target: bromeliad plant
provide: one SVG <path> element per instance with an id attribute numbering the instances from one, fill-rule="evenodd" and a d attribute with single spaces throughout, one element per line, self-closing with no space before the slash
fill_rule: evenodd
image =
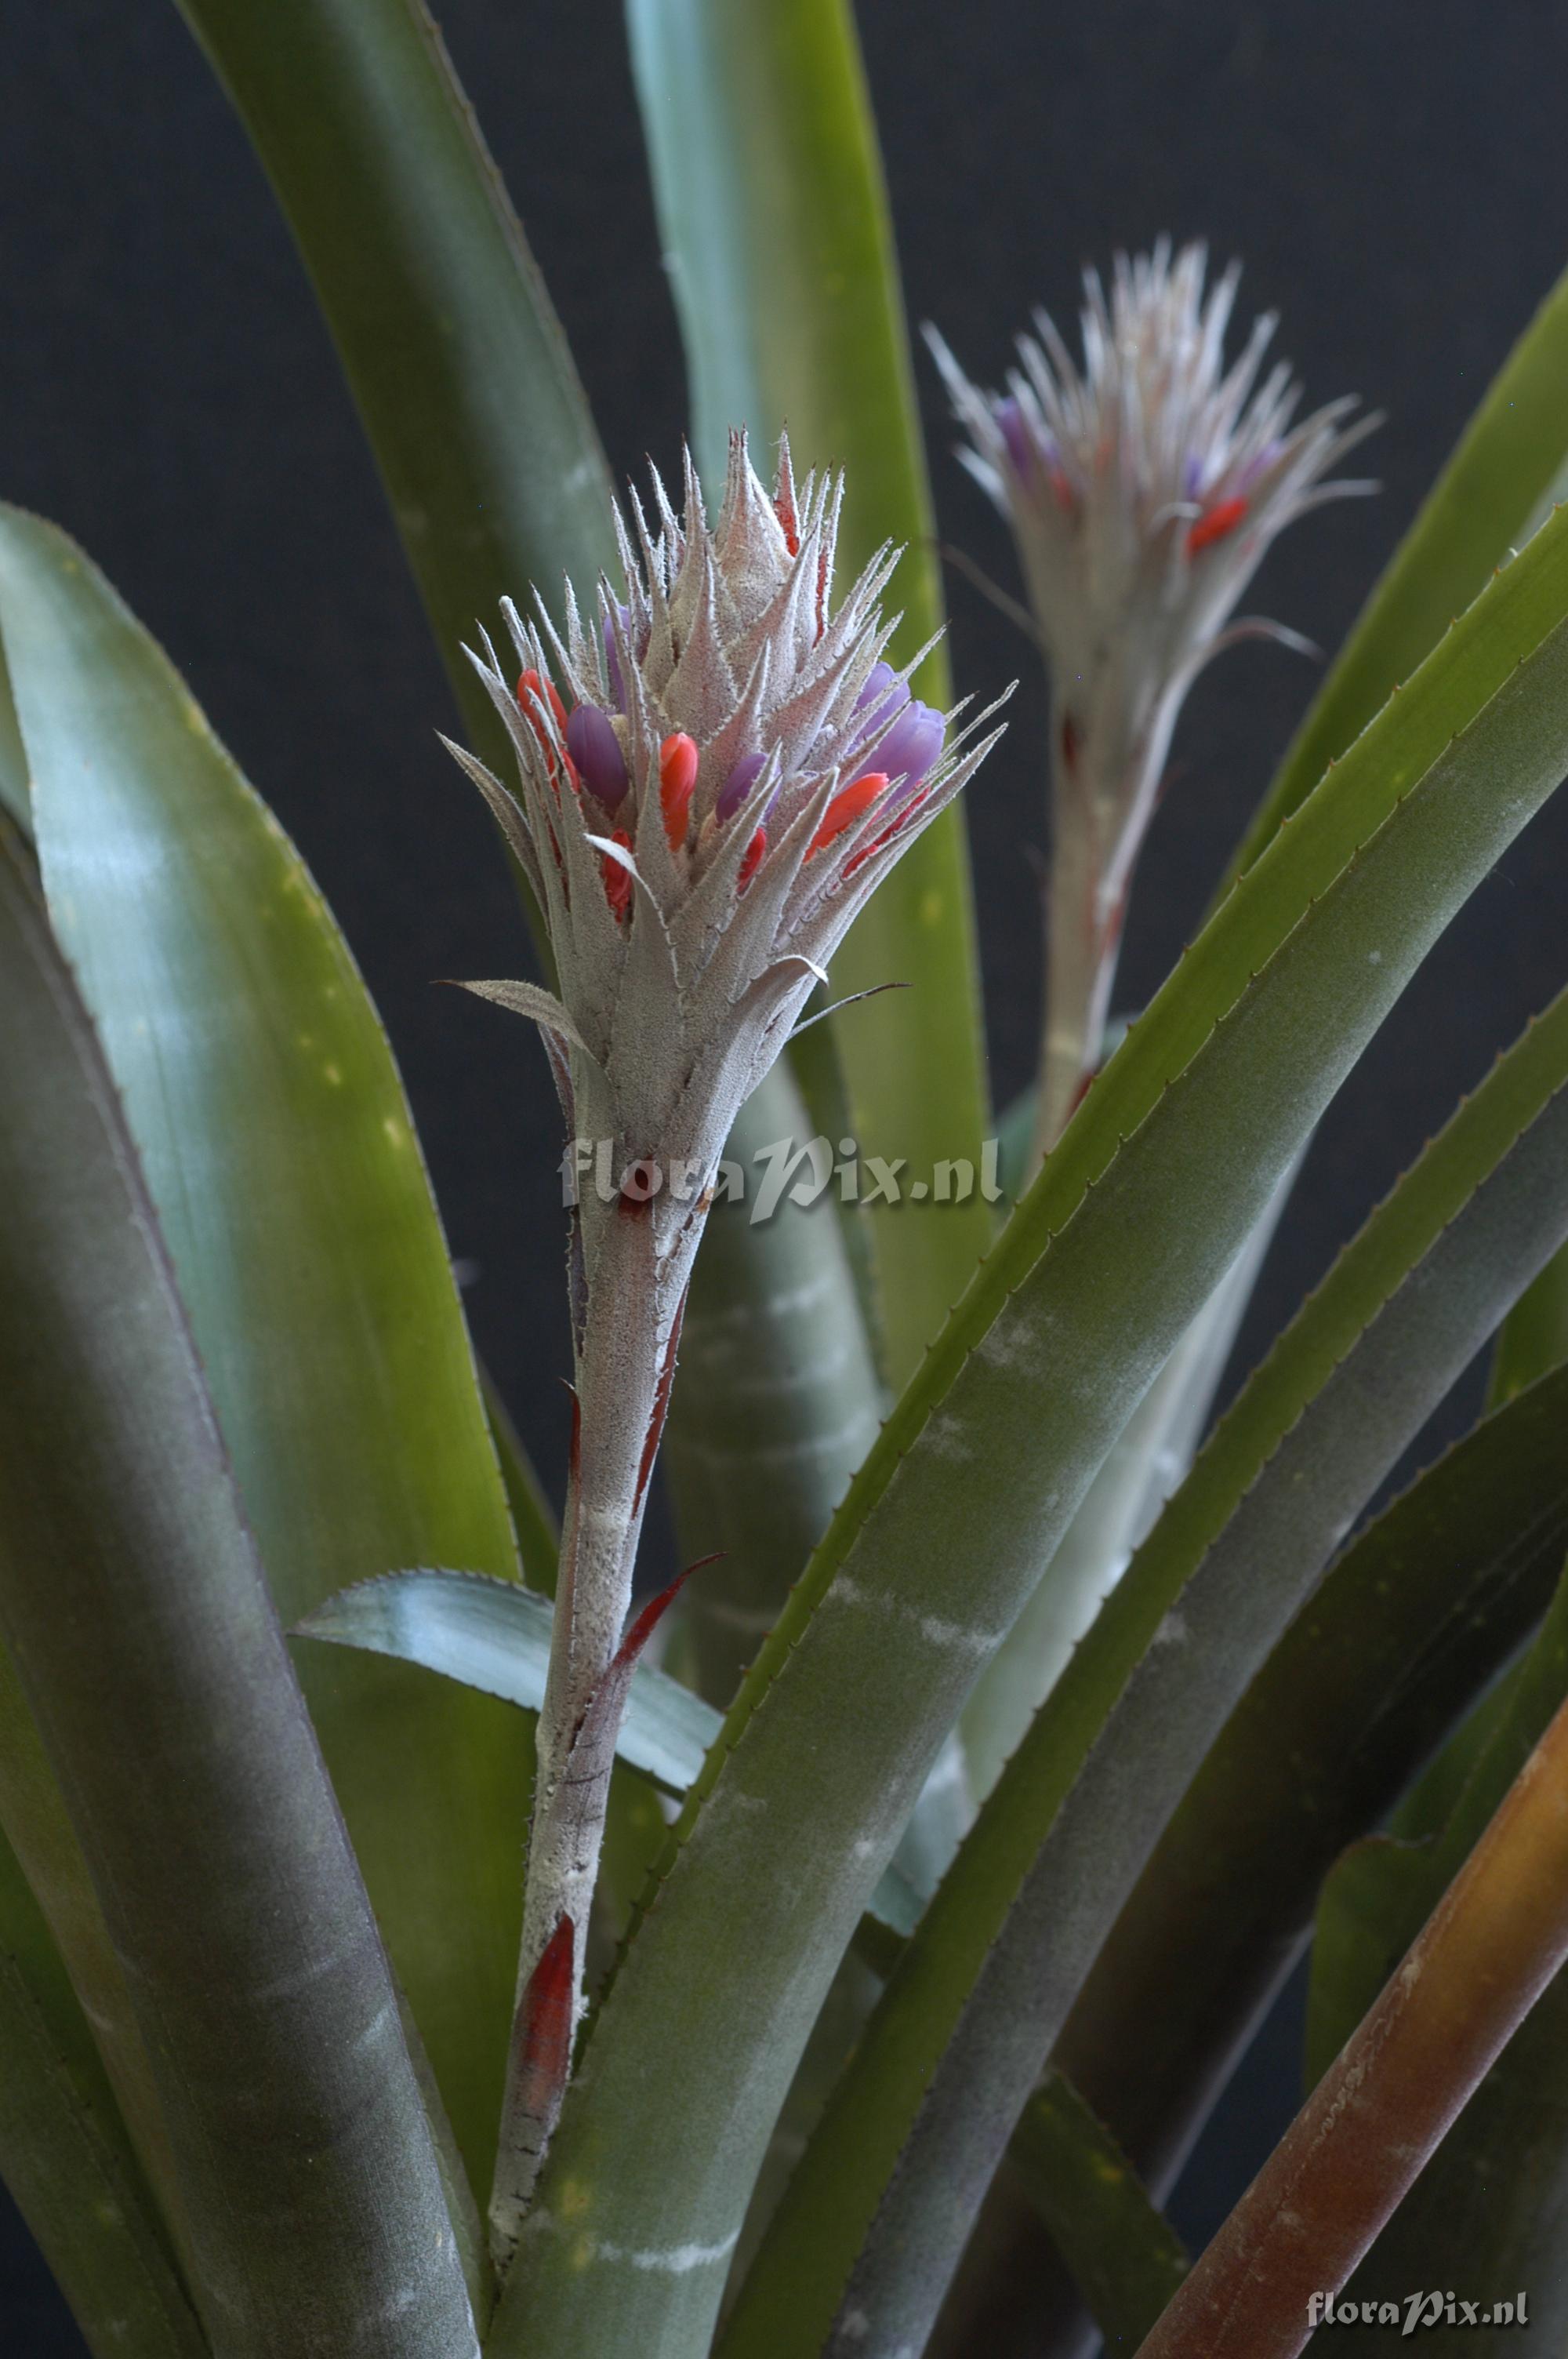
<path id="1" fill-rule="evenodd" d="M 797 495 L 784 442 L 771 498 L 733 435 L 722 505 L 711 529 L 689 458 L 679 522 L 657 478 L 659 537 L 634 506 L 639 549 L 620 530 L 626 602 L 603 584 L 589 631 L 568 590 L 568 641 L 504 614 L 522 670 L 514 690 L 488 641 L 476 669 L 514 742 L 522 802 L 481 765 L 453 747 L 486 798 L 541 909 L 561 998 L 522 981 L 470 986 L 536 1021 L 547 1044 L 573 1164 L 592 1163 L 596 1184 L 575 1191 L 568 1256 L 576 1371 L 572 1442 L 550 1669 L 540 1712 L 519 1992 L 492 2210 L 498 2266 L 508 2267 L 562 2095 L 620 1719 L 635 1661 L 669 1591 L 623 1638 L 643 1505 L 669 1403 L 687 1289 L 727 1138 L 861 905 L 968 777 L 990 744 L 944 756 L 945 721 L 911 700 L 907 680 L 881 659 L 892 633 L 874 603 L 896 560 L 881 551 L 835 611 L 831 599 L 841 481 L 809 479 Z M 569 716 L 549 675 L 550 654 L 573 701 Z"/>
<path id="2" fill-rule="evenodd" d="M 1431 945 L 1568 768 L 1568 523 L 1546 510 L 1568 453 L 1568 283 L 1513 353 L 1314 703 L 1195 947 L 1109 1056 L 1104 1033 L 1122 907 L 1183 698 L 1278 530 L 1326 496 L 1360 423 L 1339 402 L 1294 425 L 1289 380 L 1223 353 L 1233 282 L 1163 248 L 1090 288 L 1081 364 L 1045 321 L 1004 396 L 978 393 L 937 345 L 978 472 L 1013 521 L 1054 698 L 1049 985 L 1040 1089 L 1004 1125 L 1036 1151 L 1011 1209 L 971 1184 L 988 1124 L 957 796 L 996 736 L 949 710 L 925 484 L 872 141 L 845 1 L 631 0 L 631 47 L 692 370 L 694 450 L 679 500 L 618 511 L 560 335 L 428 24 L 403 0 L 184 1 L 274 177 L 341 348 L 465 712 L 466 749 L 535 917 L 543 980 L 471 984 L 540 1028 L 564 1115 L 575 1395 L 562 1534 L 470 1347 L 392 1056 L 328 908 L 166 660 L 81 552 L 38 518 L 0 512 L 0 1365 L 8 1430 L 0 1465 L 0 2163 L 95 2353 L 153 2358 L 806 2359 L 1141 2346 L 1164 2359 L 1299 2352 L 1333 2292 L 1380 2316 L 1434 2275 L 1562 2338 L 1564 1690 L 1568 1519 L 1568 998 L 1549 1008 L 1454 1114 L 1196 1447 L 1256 1260 L 1315 1123 Z M 1311 1940 L 1308 2104 L 1212 2247 L 1191 2267 L 1158 2207 L 1257 2010 Z M 757 1146 L 819 1133 L 947 1178 L 950 1201 L 849 1206 L 819 1177 L 758 1223 L 719 1200 Z M 1492 1394 L 1472 1433 L 1368 1522 L 1383 1479 L 1494 1332 Z M 665 1421 L 684 1556 L 719 1560 L 635 1604 L 638 1535 Z"/>

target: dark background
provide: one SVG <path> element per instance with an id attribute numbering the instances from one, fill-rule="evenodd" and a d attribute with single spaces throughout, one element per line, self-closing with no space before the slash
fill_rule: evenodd
<path id="1" fill-rule="evenodd" d="M 400 1054 L 481 1343 L 548 1475 L 563 1439 L 555 1375 L 567 1364 L 555 1252 L 554 1110 L 533 1048 L 427 984 L 431 975 L 517 971 L 522 928 L 477 804 L 434 745 L 449 697 L 326 337 L 265 181 L 173 7 L 153 0 L 12 0 L 0 21 L 0 495 L 37 507 L 76 533 L 159 638 L 316 870 L 363 966 Z M 860 0 L 860 21 L 883 137 L 913 318 L 935 318 L 971 369 L 993 379 L 1034 302 L 1071 314 L 1079 264 L 1169 230 L 1246 260 L 1242 310 L 1276 306 L 1312 402 L 1355 390 L 1390 416 L 1370 451 L 1384 494 L 1307 520 L 1277 550 L 1252 601 L 1332 648 L 1497 365 L 1568 255 L 1562 92 L 1568 84 L 1568 17 L 1533 0 L 1498 13 L 1458 0 L 1397 5 L 1098 0 L 1090 10 L 989 0 Z M 450 0 L 440 21 L 563 314 L 618 475 L 673 459 L 684 419 L 682 364 L 652 219 L 618 9 L 561 0 Z M 1535 826 L 1453 929 L 1325 1121 L 1238 1359 L 1245 1364 L 1498 1047 L 1562 980 L 1561 875 L 1568 810 Z M 1127 1003 L 1147 996 L 1176 953 L 1314 684 L 1300 658 L 1249 647 L 1226 658 L 1194 693 L 1176 745 L 1177 774 L 1141 868 L 1124 973 Z M 1029 847 L 1041 842 L 1042 698 L 1024 644 L 961 582 L 950 583 L 958 681 L 985 694 L 1022 669 L 1013 729 L 969 799 L 997 1093 L 1011 1096 L 1033 1061 L 1039 940 Z M 1286 2006 L 1215 2121 L 1175 2207 L 1189 2235 L 1206 2235 L 1294 2106 L 1295 2022 Z M 0 2341 L 28 2359 L 81 2349 L 18 2228 L 0 2248 Z M 949 436 L 925 359 L 920 369 L 943 531 L 1005 582 L 1013 578 L 1003 529 L 946 455 Z"/>

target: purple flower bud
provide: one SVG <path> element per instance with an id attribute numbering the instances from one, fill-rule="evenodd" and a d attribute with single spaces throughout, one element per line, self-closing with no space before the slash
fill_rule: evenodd
<path id="1" fill-rule="evenodd" d="M 1027 481 L 1033 470 L 1034 455 L 1031 439 L 1018 401 L 1011 396 L 1002 397 L 994 404 L 993 417 L 1013 470 L 1022 481 Z"/>
<path id="2" fill-rule="evenodd" d="M 727 822 L 740 808 L 755 785 L 766 764 L 766 756 L 761 752 L 742 757 L 733 767 L 719 792 L 715 804 L 715 814 L 720 823 Z"/>
<path id="3" fill-rule="evenodd" d="M 566 731 L 566 745 L 584 786 L 605 808 L 613 810 L 624 797 L 630 781 L 627 765 L 611 722 L 597 706 L 579 703 L 568 717 Z"/>
<path id="4" fill-rule="evenodd" d="M 892 667 L 885 661 L 878 661 L 873 666 L 857 699 L 856 708 L 858 712 L 874 703 L 876 708 L 870 716 L 866 726 L 869 731 L 886 725 L 908 701 L 910 693 L 907 683 L 896 678 Z"/>
<path id="5" fill-rule="evenodd" d="M 630 609 L 622 603 L 616 607 L 614 616 L 605 614 L 601 627 L 610 690 L 618 707 L 624 712 L 626 708 L 626 691 L 621 668 L 615 636 L 615 624 L 618 617 L 622 631 L 629 629 L 631 619 Z"/>
<path id="6" fill-rule="evenodd" d="M 894 781 L 902 778 L 904 794 L 919 786 L 941 753 L 946 724 L 940 712 L 915 700 L 903 710 L 873 754 L 877 766 Z"/>

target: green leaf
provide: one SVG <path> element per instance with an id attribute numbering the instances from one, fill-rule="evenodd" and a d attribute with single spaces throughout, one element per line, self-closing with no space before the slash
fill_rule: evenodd
<path id="1" fill-rule="evenodd" d="M 887 1991 L 735 2311 L 730 2348 L 773 2358 L 819 2347 L 829 2322 L 863 2312 L 883 2341 L 920 2346 L 1007 2141 L 1095 1958 L 1184 1790 L 1251 1678 L 1314 1585 L 1346 1529 L 1501 1316 L 1568 1233 L 1568 994 L 1508 1055 L 1369 1222 L 1245 1388 L 1087 1635 L 985 1808 Z M 788 2324 L 772 2324 L 784 2272 L 793 2287 Z"/>
<path id="2" fill-rule="evenodd" d="M 787 426 L 797 466 L 844 466 L 848 479 L 838 562 L 851 578 L 888 538 L 907 546 L 894 588 L 905 619 L 896 648 L 911 657 L 941 620 L 931 508 L 886 194 L 849 0 L 627 0 L 632 52 L 666 256 L 686 344 L 698 462 L 710 482 L 721 468 L 728 429 L 742 425 L 769 443 Z M 933 825 L 879 891 L 834 963 L 835 996 L 896 980 L 913 985 L 832 1019 L 854 1134 L 863 1152 L 908 1158 L 908 1178 L 928 1177 L 939 1159 L 978 1156 L 988 1112 L 969 885 L 960 816 L 954 811 Z M 889 1377 L 903 1384 L 989 1244 L 990 1213 L 977 1193 L 970 1204 L 877 1206 L 870 1223 Z M 922 690 L 935 701 L 949 701 L 945 664 L 938 655 L 921 672 Z"/>
<path id="3" fill-rule="evenodd" d="M 1409 1942 L 1387 1955 L 1387 1936 L 1390 1924 L 1412 1919 L 1419 1930 L 1436 1897 L 1420 1848 L 1384 1834 L 1371 1834 L 1351 1845 L 1325 1876 L 1313 1946 L 1307 2032 L 1304 2043 L 1304 2082 L 1309 2090 L 1316 2085 L 1387 1981 L 1390 1963 L 1397 1964 Z"/>
<path id="4" fill-rule="evenodd" d="M 1186 1329 L 1101 1466 L 1044 1574 L 969 1700 L 961 1724 L 975 1793 L 980 1799 L 990 1791 L 1090 1621 L 1192 1461 L 1261 1265 L 1295 1176 L 1292 1169 L 1223 1279 Z"/>
<path id="5" fill-rule="evenodd" d="M 622 1962 L 562 2114 L 526 2256 L 497 2314 L 492 2359 L 565 2359 L 591 2330 L 668 2359 L 701 2349 L 766 2127 L 860 1907 L 969 1688 L 1023 1603 L 1093 1476 L 1183 1328 L 1211 1291 L 1329 1099 L 1432 941 L 1563 774 L 1568 746 L 1568 519 L 1541 533 L 1236 888 L 1101 1076 L 893 1413 L 746 1684 L 676 1831 L 663 1884 Z M 750 1932 L 744 1960 L 720 1969 L 722 1930 L 741 1914 Z M 689 2252 L 690 2267 L 628 2268 L 614 2255 Z M 657 2060 L 700 2049 L 705 2072 L 681 2075 Z M 570 2199 L 571 2234 L 551 2234 Z"/>
<path id="6" fill-rule="evenodd" d="M 445 1569 L 397 1571 L 357 1584 L 330 1599 L 295 1625 L 294 1635 L 400 1658 L 536 1713 L 543 1701 L 553 1617 L 550 1601 L 514 1583 Z M 694 1780 L 721 1723 L 712 1707 L 650 1665 L 639 1664 L 633 1676 L 616 1748 L 619 1756 L 649 1776 L 668 1793 L 683 1794 Z"/>
<path id="7" fill-rule="evenodd" d="M 1523 1656 L 1463 1720 L 1392 1816 L 1389 1830 L 1349 1846 L 1324 1880 L 1315 1924 L 1306 2039 L 1305 2077 L 1310 2088 L 1323 2076 L 1448 1886 L 1568 1689 L 1568 1586 L 1560 1582 L 1541 1625 Z"/>
<path id="8" fill-rule="evenodd" d="M 295 1621 L 334 1590 L 395 1563 L 442 1562 L 507 1576 L 516 1565 L 510 1523 L 438 1220 L 392 1055 L 347 948 L 297 853 L 217 742 L 168 661 L 73 543 L 41 521 L 0 511 L 0 629 L 30 763 L 38 845 L 51 912 L 101 1035 L 157 1202 L 244 1503 L 283 1617 Z M 488 2173 L 513 1993 L 528 1787 L 525 1734 L 498 1704 L 423 1682 L 404 1668 L 337 1654 L 307 1667 L 308 1695 L 365 1878 L 471 2172 Z"/>
<path id="9" fill-rule="evenodd" d="M 877 1379 L 833 1193 L 809 1208 L 782 1198 L 771 1218 L 752 1223 L 759 1184 L 770 1168 L 762 1152 L 784 1140 L 805 1142 L 811 1128 L 792 1073 L 781 1063 L 744 1108 L 724 1150 L 748 1175 L 745 1200 L 714 1206 L 697 1260 L 682 1332 L 679 1375 L 665 1460 L 685 1560 L 721 1554 L 723 1561 L 683 1593 L 679 1644 L 703 1695 L 727 1706 L 876 1435 L 881 1416 Z"/>
<path id="10" fill-rule="evenodd" d="M 43 1917 L 10 1847 L 0 1838 L 0 2171 L 74 2315 L 94 2359 L 205 2359 L 208 2345 L 186 2297 L 168 2239 L 119 2114 L 87 2024 Z"/>
<path id="11" fill-rule="evenodd" d="M 1003 1190 L 1004 1201 L 1011 1206 L 1023 1193 L 1028 1180 L 1031 1150 L 1034 1129 L 1037 1092 L 1032 1083 L 996 1119 L 995 1126 L 999 1148 L 999 1175 Z"/>
<path id="12" fill-rule="evenodd" d="M 507 1408 L 482 1364 L 478 1370 L 486 1416 L 517 1538 L 524 1576 L 535 1591 L 553 1597 L 556 1582 L 559 1535 L 554 1512 Z"/>
<path id="13" fill-rule="evenodd" d="M 183 2236 L 183 2212 L 164 2114 L 124 1965 L 116 1954 L 77 1837 L 8 1649 L 0 1643 L 0 1824 L 4 1829 L 5 1854 L 27 1881 L 90 2022 L 114 2097 L 173 2234 Z"/>
<path id="14" fill-rule="evenodd" d="M 1543 1374 L 1568 1358 L 1568 1254 L 1557 1255 L 1519 1302 L 1499 1333 L 1491 1368 L 1488 1398 L 1494 1406 L 1513 1398 Z"/>
<path id="15" fill-rule="evenodd" d="M 1530 2293 L 1532 2332 L 1558 2343 L 1568 2322 L 1568 2293 L 1558 2261 L 1568 2214 L 1568 2082 L 1563 2063 L 1568 2018 L 1568 1979 L 1559 1973 L 1477 2089 L 1346 2289 L 1358 2299 L 1403 2292 L 1417 2256 L 1442 2250 L 1444 2278 L 1456 2286 L 1521 2287 Z M 1420 1822 L 1407 1808 L 1395 1818 L 1396 1837 L 1358 1843 L 1338 1862 L 1324 1888 L 1314 1944 L 1309 2029 L 1309 2071 L 1314 2079 L 1332 2060 L 1454 1877 L 1568 1691 L 1568 1582 L 1563 1582 L 1530 1649 L 1498 1691 L 1497 1702 L 1459 1731 L 1449 1745 L 1460 1782 L 1454 1805 L 1427 1841 L 1412 1841 Z M 1451 1788 L 1454 1777 L 1444 1759 L 1441 1782 Z"/>
<path id="16" fill-rule="evenodd" d="M 1530 1650 L 1504 1684 L 1499 1706 L 1454 1731 L 1444 1751 L 1457 1758 L 1457 1777 L 1443 1771 L 1442 1788 L 1458 1788 L 1452 1810 L 1433 1827 L 1428 1792 L 1412 1795 L 1412 1808 L 1395 1814 L 1391 1836 L 1353 1845 L 1327 1877 L 1318 1915 L 1306 2055 L 1309 2086 L 1323 2076 L 1465 1863 L 1568 1690 L 1568 1585 L 1564 1581 Z"/>
<path id="17" fill-rule="evenodd" d="M 1349 1546 L 1271 1654 L 1208 1753 L 1101 1949 L 1056 2045 L 1056 2060 L 1160 2192 L 1268 2003 L 1301 1951 L 1324 1875 L 1345 1844 L 1379 1822 L 1453 1723 L 1470 1706 L 1545 1610 L 1568 1542 L 1568 1463 L 1561 1443 L 1568 1411 L 1568 1370 L 1558 1370 L 1488 1417 L 1398 1498 Z"/>
<path id="18" fill-rule="evenodd" d="M 371 2315 L 388 2359 L 476 2350 L 434 2147 L 398 2022 L 394 1986 L 222 1451 L 213 1410 L 114 1084 L 64 962 L 19 871 L 0 859 L 0 1390 L 6 1402 L 6 1448 L 0 1459 L 0 1617 L 129 1979 L 159 2086 L 200 2272 L 200 2300 L 230 2359 L 353 2347 Z M 14 669 L 26 724 L 24 667 Z"/>
<path id="19" fill-rule="evenodd" d="M 1285 819 L 1300 807 L 1331 761 L 1340 756 L 1438 643 L 1450 624 L 1478 594 L 1552 491 L 1568 460 L 1568 415 L 1562 390 L 1568 369 L 1568 276 L 1556 283 L 1503 365 L 1371 595 L 1294 738 L 1226 879 L 1249 865 Z"/>
<path id="20" fill-rule="evenodd" d="M 1186 2274 L 1190 2263 L 1180 2240 L 1153 2203 L 1113 2137 L 1062 2072 L 1047 2071 L 1013 2141 L 1010 2158 L 1108 2343 L 1136 2350 Z"/>
<path id="21" fill-rule="evenodd" d="M 31 835 L 31 815 L 26 754 L 20 735 L 3 654 L 0 649 L 0 809 L 6 812 L 27 837 Z"/>
<path id="22" fill-rule="evenodd" d="M 1309 2337 L 1313 2288 L 1342 2287 L 1408 2195 L 1459 2115 L 1568 1958 L 1568 1706 L 1561 1707 L 1472 1853 L 1369 2013 L 1299 2112 L 1148 2338 L 1140 2359 L 1295 2359 Z M 1428 2308 L 1454 2323 L 1517 2324 L 1514 2281 L 1505 2299 L 1455 2312 L 1454 2294 L 1414 2297 L 1411 2312 Z M 1452 2256 L 1445 2235 L 1438 2250 L 1445 2274 Z M 1411 2314 L 1403 2331 L 1433 2321 Z"/>
<path id="23" fill-rule="evenodd" d="M 609 473 L 564 337 L 517 220 L 423 0 L 278 0 L 260 10 L 244 0 L 179 0 L 183 13 L 239 111 L 295 236 L 336 344 L 466 723 L 481 753 L 502 744 L 500 726 L 460 650 L 479 619 L 490 624 L 503 592 L 524 601 L 530 582 L 553 597 L 564 568 L 584 584 L 614 561 Z"/>
<path id="24" fill-rule="evenodd" d="M 398 1658 L 534 1712 L 540 1709 L 548 1666 L 552 1610 L 546 1600 L 515 1584 L 445 1570 L 423 1570 L 383 1575 L 334 1596 L 297 1625 L 294 1635 Z M 699 1697 L 645 1661 L 633 1670 L 616 1747 L 618 1756 L 672 1795 L 683 1795 L 693 1783 L 723 1725 L 721 1715 Z M 902 1936 L 913 1931 L 924 1902 L 906 1880 L 890 1870 L 871 1899 L 881 1923 Z"/>

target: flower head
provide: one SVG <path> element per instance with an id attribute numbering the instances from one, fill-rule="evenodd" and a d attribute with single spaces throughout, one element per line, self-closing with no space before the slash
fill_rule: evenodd
<path id="1" fill-rule="evenodd" d="M 1012 526 L 1027 579 L 1033 614 L 1054 678 L 1060 756 L 1070 769 L 1076 745 L 1097 740 L 1098 775 L 1152 789 L 1151 766 L 1162 760 L 1179 701 L 1199 669 L 1235 635 L 1292 636 L 1257 621 L 1225 627 L 1269 547 L 1288 523 L 1323 502 L 1372 486 L 1325 477 L 1378 420 L 1368 415 L 1348 423 L 1355 399 L 1342 397 L 1293 424 L 1301 389 L 1284 363 L 1260 376 L 1276 320 L 1264 314 L 1227 370 L 1223 345 L 1240 273 L 1234 265 L 1205 294 L 1206 248 L 1191 244 L 1174 256 L 1163 239 L 1148 256 L 1117 256 L 1108 296 L 1097 272 L 1087 272 L 1080 365 L 1046 314 L 1037 314 L 1038 336 L 1018 339 L 1019 362 L 1000 394 L 971 384 L 934 331 L 928 336 L 970 446 L 958 454 Z"/>
<path id="2" fill-rule="evenodd" d="M 625 579 L 622 594 L 601 580 L 590 619 L 568 586 L 563 630 L 503 607 L 517 665 L 503 667 L 488 637 L 474 663 L 510 734 L 520 777 L 515 797 L 469 755 L 451 748 L 484 793 L 541 906 L 558 976 L 559 1000 L 525 984 L 470 986 L 531 1015 L 543 1027 L 570 1125 L 587 1116 L 617 1142 L 623 1168 L 677 1156 L 710 1174 L 735 1114 L 773 1059 L 853 917 L 915 837 L 952 800 L 989 747 L 916 699 L 883 652 L 896 625 L 877 608 L 897 555 L 884 548 L 837 605 L 832 592 L 841 479 L 811 477 L 796 490 L 785 443 L 770 495 L 735 434 L 719 515 L 709 523 L 688 457 L 679 518 L 655 473 L 652 525 L 635 497 L 617 525 Z"/>
<path id="3" fill-rule="evenodd" d="M 1043 311 L 1000 393 L 976 387 L 933 329 L 927 336 L 969 441 L 958 455 L 1012 526 L 1052 684 L 1054 841 L 1047 923 L 1047 993 L 1034 1156 L 1049 1151 L 1098 1061 L 1131 873 L 1153 810 L 1175 722 L 1192 679 L 1218 649 L 1242 636 L 1270 636 L 1305 645 L 1279 625 L 1255 618 L 1232 621 L 1238 602 L 1277 534 L 1314 506 L 1372 486 L 1329 477 L 1339 459 L 1378 422 L 1342 398 L 1295 422 L 1301 389 L 1283 363 L 1261 375 L 1275 320 L 1261 316 L 1228 369 L 1223 348 L 1239 275 L 1235 265 L 1206 292 L 1206 248 L 1160 241 L 1150 255 L 1116 258 L 1108 296 L 1097 272 L 1087 272 L 1080 364 Z"/>

